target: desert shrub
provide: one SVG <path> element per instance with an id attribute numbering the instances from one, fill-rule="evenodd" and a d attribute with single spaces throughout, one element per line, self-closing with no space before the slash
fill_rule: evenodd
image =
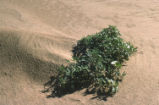
<path id="1" fill-rule="evenodd" d="M 122 79 L 125 74 L 125 72 L 121 73 L 120 70 L 124 62 L 124 61 L 128 60 L 130 55 L 131 55 L 138 50 L 131 43 L 127 42 L 126 42 L 119 36 L 121 35 L 118 29 L 114 26 L 108 26 L 110 27 L 104 29 L 100 32 L 93 35 L 88 35 L 90 36 L 85 37 L 78 41 L 76 47 L 75 45 L 72 51 L 73 53 L 73 58 L 74 62 L 66 66 L 62 65 L 59 70 L 58 78 L 57 78 L 55 87 L 54 88 L 54 93 L 57 94 L 72 92 L 75 90 L 79 89 L 86 88 L 90 91 L 92 91 L 103 94 L 112 95 L 117 92 L 119 83 Z"/>

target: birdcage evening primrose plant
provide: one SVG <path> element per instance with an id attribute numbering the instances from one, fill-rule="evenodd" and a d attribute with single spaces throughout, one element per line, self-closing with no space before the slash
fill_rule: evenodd
<path id="1" fill-rule="evenodd" d="M 53 93 L 54 94 L 61 94 L 69 92 L 72 92 L 78 89 L 87 88 L 88 91 L 94 91 L 94 92 L 103 94 L 107 95 L 111 95 L 115 94 L 118 90 L 118 87 L 119 83 L 123 78 L 124 75 L 125 77 L 125 72 L 121 72 L 120 70 L 125 60 L 126 62 L 132 54 L 137 51 L 137 47 L 136 49 L 130 42 L 126 42 L 121 38 L 120 37 L 121 35 L 118 29 L 114 26 L 110 26 L 107 28 L 105 28 L 100 32 L 83 38 L 77 42 L 76 46 L 74 46 L 72 51 L 73 53 L 73 62 L 66 66 L 62 65 L 59 69 L 58 77 L 57 78 L 54 86 Z"/>

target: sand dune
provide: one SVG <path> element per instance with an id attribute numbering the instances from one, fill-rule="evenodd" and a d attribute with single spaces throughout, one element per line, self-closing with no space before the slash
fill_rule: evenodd
<path id="1" fill-rule="evenodd" d="M 159 52 L 159 29 L 158 31 L 159 23 L 159 1 L 157 0 L 108 0 L 82 0 L 84 1 L 76 0 L 0 0 L 0 105 L 77 105 L 159 105 Z M 75 93 L 66 95 L 60 98 L 46 98 L 47 94 L 42 93 L 44 83 L 48 81 L 50 76 L 56 75 L 58 65 L 65 63 L 65 59 L 71 59 L 71 50 L 76 41 L 85 36 L 99 31 L 103 28 L 107 27 L 109 25 L 116 25 L 123 35 L 122 37 L 126 40 L 131 42 L 138 47 L 138 52 L 127 62 L 127 66 L 122 69 L 128 73 L 124 80 L 120 85 L 119 92 L 113 97 L 109 97 L 107 101 L 92 99 L 95 96 L 91 95 L 83 96 L 84 90 L 75 92 Z"/>

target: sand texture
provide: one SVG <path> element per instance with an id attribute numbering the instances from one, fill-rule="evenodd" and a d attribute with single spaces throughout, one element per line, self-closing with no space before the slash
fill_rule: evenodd
<path id="1" fill-rule="evenodd" d="M 159 0 L 0 0 L 0 105 L 159 105 Z M 106 101 L 100 100 L 91 94 L 85 96 L 83 90 L 72 93 L 59 98 L 46 98 L 49 93 L 42 93 L 44 83 L 48 81 L 50 76 L 55 75 L 57 71 L 57 65 L 66 63 L 65 59 L 71 59 L 72 51 L 71 53 L 72 47 L 76 42 L 76 41 L 85 36 L 95 33 L 108 26 L 109 25 L 113 25 L 117 26 L 123 35 L 122 37 L 127 41 L 129 41 L 138 47 L 138 52 L 130 58 L 130 59 L 122 69 L 128 73 L 121 84 L 120 82 L 119 91 L 114 97 L 108 97 Z"/>

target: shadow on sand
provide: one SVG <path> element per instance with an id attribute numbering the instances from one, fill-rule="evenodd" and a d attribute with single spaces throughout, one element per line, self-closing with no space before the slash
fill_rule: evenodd
<path id="1" fill-rule="evenodd" d="M 44 84 L 44 90 L 41 92 L 44 93 L 51 92 L 51 94 L 47 95 L 47 98 L 50 98 L 59 97 L 59 98 L 69 94 L 71 94 L 77 91 L 83 90 L 83 89 L 85 90 L 83 94 L 83 96 L 87 96 L 88 95 L 93 94 L 91 99 L 97 99 L 107 101 L 107 97 L 113 97 L 113 95 L 107 94 L 109 95 L 98 93 L 96 93 L 94 89 L 91 90 L 90 91 L 88 86 L 86 86 L 82 88 L 78 88 L 74 90 L 66 89 L 67 90 L 62 90 L 59 88 L 57 88 L 57 83 L 58 85 L 57 80 L 58 76 L 51 76 L 49 81 Z"/>

